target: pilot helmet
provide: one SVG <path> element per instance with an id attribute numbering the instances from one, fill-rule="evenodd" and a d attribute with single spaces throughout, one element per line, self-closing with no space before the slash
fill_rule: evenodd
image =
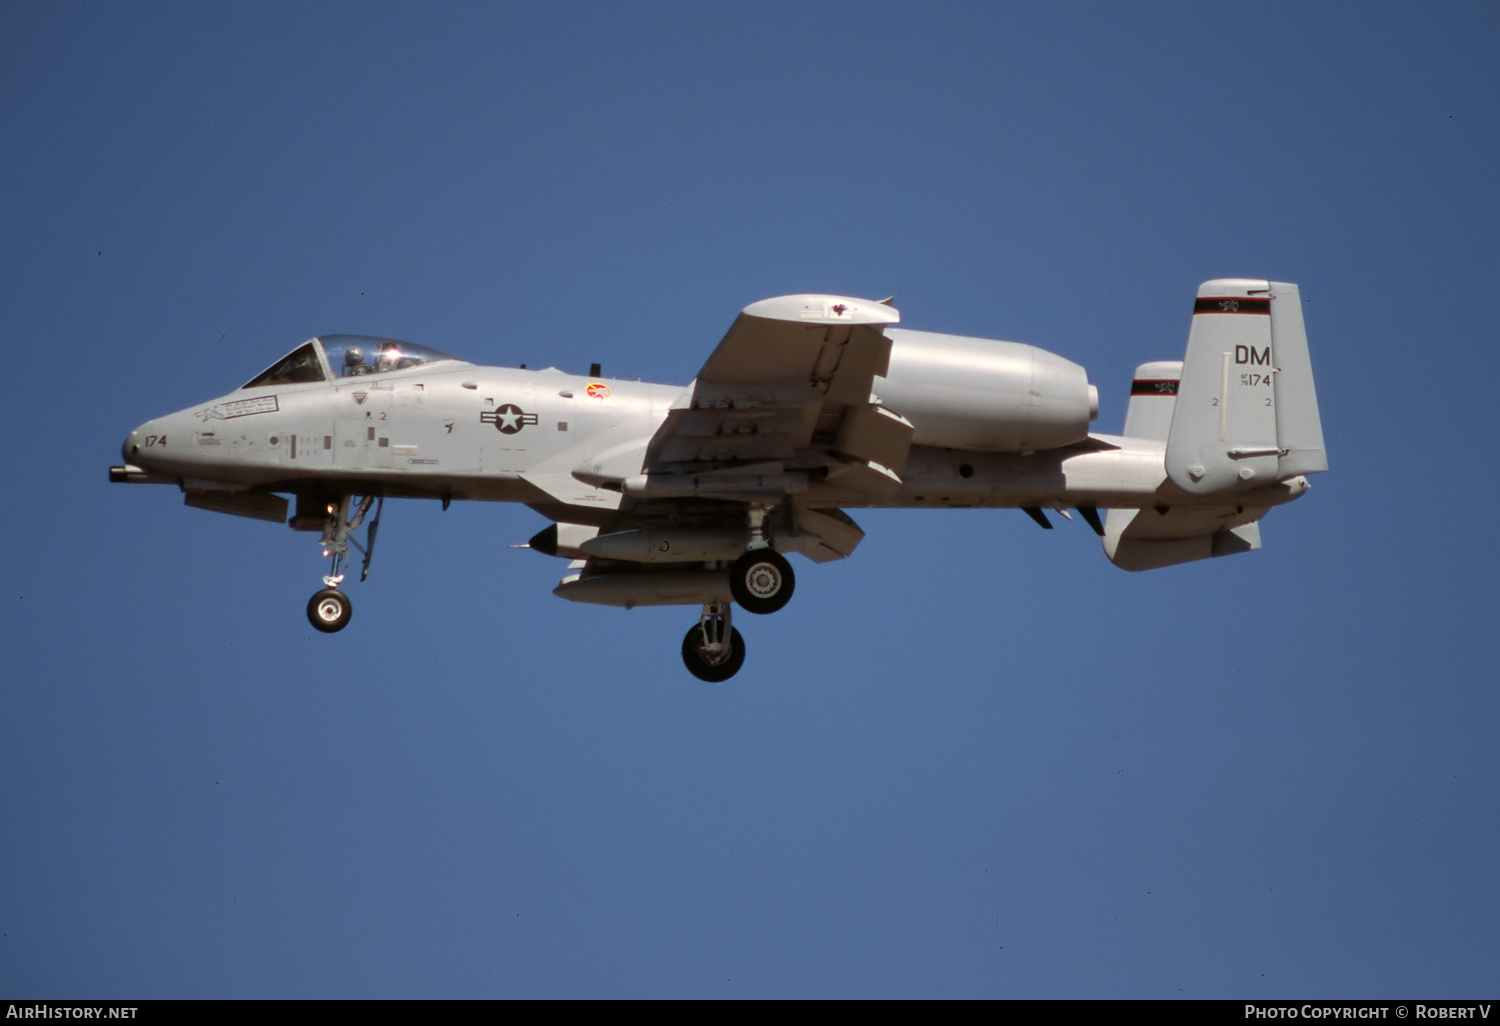
<path id="1" fill-rule="evenodd" d="M 351 367 L 362 364 L 364 360 L 362 350 L 358 347 L 352 346 L 346 350 L 344 358 L 344 366 Z"/>

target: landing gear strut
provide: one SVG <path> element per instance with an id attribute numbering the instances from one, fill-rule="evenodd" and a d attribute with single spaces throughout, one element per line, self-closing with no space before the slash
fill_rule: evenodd
<path id="1" fill-rule="evenodd" d="M 682 645 L 682 658 L 689 672 L 699 679 L 711 683 L 718 683 L 729 679 L 737 673 L 745 660 L 746 648 L 740 633 L 732 625 L 731 605 L 727 603 L 708 603 L 703 606 L 700 622 L 687 632 Z"/>
<path id="2" fill-rule="evenodd" d="M 764 528 L 769 507 L 752 505 L 748 512 L 750 535 L 747 550 L 729 566 L 729 586 L 733 601 L 752 614 L 768 614 L 782 609 L 792 596 L 795 580 L 791 566 L 786 559 L 770 547 Z M 683 661 L 690 673 L 705 682 L 718 683 L 733 677 L 743 665 L 746 649 L 740 633 L 732 625 L 732 602 L 717 601 L 704 604 L 699 623 L 688 631 L 682 646 Z M 709 564 L 710 569 L 722 564 Z"/>
<path id="3" fill-rule="evenodd" d="M 747 611 L 756 614 L 770 614 L 783 608 L 791 599 L 795 585 L 795 578 L 791 567 L 786 559 L 770 547 L 763 530 L 768 508 L 756 505 L 749 509 L 750 541 L 746 551 L 730 567 L 730 587 L 733 598 Z"/>
<path id="4" fill-rule="evenodd" d="M 312 596 L 307 607 L 307 616 L 312 626 L 321 632 L 332 633 L 342 630 L 351 619 L 352 605 L 348 597 L 337 588 L 347 574 L 348 548 L 351 544 L 363 554 L 361 581 L 367 578 L 383 505 L 383 497 L 366 495 L 355 504 L 355 497 L 344 496 L 335 502 L 328 502 L 321 541 L 324 557 L 332 560 L 329 573 L 322 578 L 326 588 Z M 373 505 L 375 511 L 367 532 L 365 544 L 361 545 L 354 537 Z"/>

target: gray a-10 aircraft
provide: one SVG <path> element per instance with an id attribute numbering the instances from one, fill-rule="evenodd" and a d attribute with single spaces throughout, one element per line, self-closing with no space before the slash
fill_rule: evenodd
<path id="1" fill-rule="evenodd" d="M 1258 521 L 1270 508 L 1298 498 L 1327 463 L 1297 285 L 1262 280 L 1218 279 L 1199 287 L 1184 360 L 1142 364 L 1136 371 L 1122 436 L 1089 433 L 1099 398 L 1081 366 L 1030 345 L 899 329 L 890 303 L 810 294 L 768 299 L 746 307 L 686 388 L 542 370 L 478 366 L 422 346 L 380 338 L 332 334 L 311 339 L 234 392 L 141 425 L 129 434 L 110 480 L 178 484 L 189 506 L 283 522 L 293 495 L 292 529 L 319 533 L 329 572 L 306 610 L 315 629 L 334 633 L 349 624 L 351 603 L 340 589 L 354 544 L 367 571 L 385 497 L 523 502 L 554 522 L 530 540 L 530 548 L 574 561 L 553 594 L 569 600 L 617 606 L 699 604 L 702 613 L 682 643 L 683 662 L 702 681 L 725 681 L 741 668 L 746 646 L 731 622 L 732 604 L 759 615 L 782 609 L 793 594 L 792 552 L 820 563 L 850 556 L 864 535 L 844 509 L 863 507 L 1015 507 L 1050 529 L 1044 510 L 1077 511 L 1101 538 L 1108 559 L 1129 571 L 1159 567 L 1260 548 Z M 364 544 L 355 536 L 369 517 Z"/>

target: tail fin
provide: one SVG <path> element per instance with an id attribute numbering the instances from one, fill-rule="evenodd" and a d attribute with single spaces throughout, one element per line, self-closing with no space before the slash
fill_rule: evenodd
<path id="1" fill-rule="evenodd" d="M 1272 504 L 1241 493 L 1280 482 L 1290 498 L 1307 489 L 1300 476 L 1328 469 L 1297 285 L 1259 280 L 1219 279 L 1200 285 L 1184 362 L 1145 363 L 1136 370 L 1124 431 L 1127 436 L 1165 443 L 1168 478 L 1184 490 L 1199 495 L 1224 493 L 1222 504 L 1108 510 L 1102 544 L 1110 560 L 1126 570 L 1143 570 L 1260 549 L 1259 520 Z"/>
<path id="2" fill-rule="evenodd" d="M 1170 480 L 1189 493 L 1208 494 L 1252 488 L 1325 469 L 1327 464 L 1297 285 L 1249 279 L 1219 279 L 1204 283 L 1199 289 L 1166 449 L 1166 468 Z"/>
<path id="3" fill-rule="evenodd" d="M 1163 442 L 1168 441 L 1183 365 L 1183 361 L 1156 361 L 1140 365 L 1135 371 L 1123 431 L 1125 436 Z"/>

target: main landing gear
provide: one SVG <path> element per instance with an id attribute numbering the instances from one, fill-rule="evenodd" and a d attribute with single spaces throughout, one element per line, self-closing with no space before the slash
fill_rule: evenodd
<path id="1" fill-rule="evenodd" d="M 746 650 L 741 634 L 732 625 L 731 605 L 727 603 L 709 603 L 704 605 L 700 622 L 689 630 L 683 640 L 682 657 L 689 672 L 699 679 L 709 683 L 718 683 L 730 679 L 743 666 Z"/>
<path id="2" fill-rule="evenodd" d="M 348 624 L 353 609 L 348 598 L 343 592 L 331 587 L 315 593 L 308 602 L 307 613 L 310 623 L 317 629 L 326 633 L 337 632 Z"/>
<path id="3" fill-rule="evenodd" d="M 699 623 L 689 629 L 683 641 L 682 656 L 687 670 L 699 679 L 713 684 L 727 680 L 740 670 L 747 650 L 739 631 L 732 626 L 732 602 L 712 602 L 704 605 Z M 783 608 L 791 598 L 794 587 L 794 575 L 786 559 L 772 549 L 762 548 L 746 552 L 730 567 L 729 582 L 734 601 L 747 611 L 756 614 L 768 614 Z"/>
<path id="4" fill-rule="evenodd" d="M 749 511 L 750 527 L 750 548 L 729 567 L 729 585 L 733 600 L 749 613 L 769 614 L 784 608 L 791 599 L 795 586 L 795 576 L 788 560 L 768 546 L 763 529 L 767 508 L 756 506 Z M 739 632 L 732 625 L 732 605 L 726 601 L 704 604 L 699 623 L 689 630 L 683 641 L 682 656 L 687 669 L 699 679 L 713 684 L 727 680 L 741 668 L 745 657 L 745 645 Z"/>
<path id="5" fill-rule="evenodd" d="M 352 603 L 338 587 L 346 575 L 348 562 L 348 548 L 351 544 L 363 554 L 361 582 L 368 574 L 384 498 L 366 495 L 362 499 L 346 496 L 326 504 L 321 539 L 324 557 L 332 560 L 329 573 L 323 577 L 325 588 L 312 596 L 307 605 L 307 616 L 312 626 L 323 633 L 334 633 L 344 629 L 352 616 Z M 373 506 L 374 511 L 363 546 L 354 536 Z M 304 518 L 300 515 L 292 521 L 294 528 Z"/>
<path id="6" fill-rule="evenodd" d="M 757 614 L 770 614 L 783 608 L 791 599 L 795 585 L 795 577 L 789 562 L 772 548 L 761 548 L 748 551 L 738 558 L 730 567 L 730 587 L 733 597 L 746 611 Z"/>

